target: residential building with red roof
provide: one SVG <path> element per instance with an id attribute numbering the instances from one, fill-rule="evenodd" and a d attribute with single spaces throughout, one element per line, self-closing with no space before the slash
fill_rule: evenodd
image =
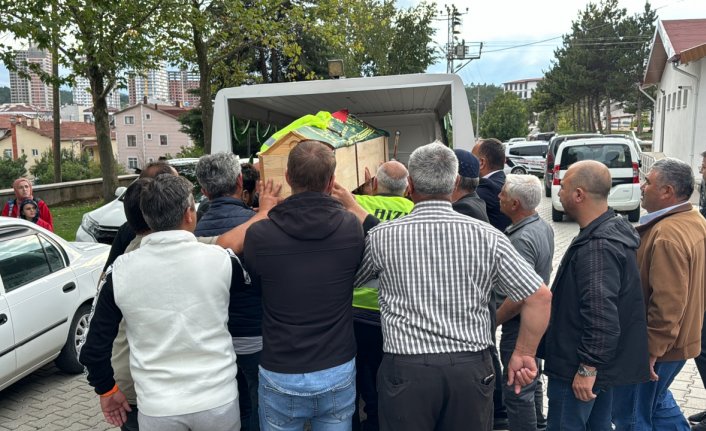
<path id="1" fill-rule="evenodd" d="M 114 116 L 117 141 L 118 162 L 122 164 L 129 169 L 143 168 L 146 164 L 168 154 L 174 156 L 184 147 L 190 147 L 194 144 L 188 135 L 180 131 L 182 125 L 177 119 L 192 108 L 187 107 L 141 103 L 129 107 L 117 112 Z"/>
<path id="2" fill-rule="evenodd" d="M 690 163 L 696 173 L 701 163 L 701 154 L 706 148 L 706 18 L 702 19 L 668 20 L 658 21 L 642 85 L 643 88 L 657 86 L 653 133 L 653 150 Z"/>

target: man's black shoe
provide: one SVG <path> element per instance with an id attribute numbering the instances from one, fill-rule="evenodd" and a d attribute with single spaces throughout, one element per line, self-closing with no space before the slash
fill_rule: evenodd
<path id="1" fill-rule="evenodd" d="M 694 431 L 706 431 L 706 420 L 703 421 L 694 425 L 692 425 L 691 430 Z"/>
<path id="2" fill-rule="evenodd" d="M 702 411 L 702 412 L 694 414 L 688 417 L 689 422 L 694 423 L 700 423 L 706 419 L 706 411 Z"/>

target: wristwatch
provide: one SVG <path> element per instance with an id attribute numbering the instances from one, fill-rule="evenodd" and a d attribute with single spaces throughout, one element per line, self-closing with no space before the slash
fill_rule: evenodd
<path id="1" fill-rule="evenodd" d="M 593 377 L 597 376 L 597 369 L 592 370 L 588 368 L 584 365 L 580 364 L 578 369 L 577 372 L 580 376 L 585 377 Z"/>

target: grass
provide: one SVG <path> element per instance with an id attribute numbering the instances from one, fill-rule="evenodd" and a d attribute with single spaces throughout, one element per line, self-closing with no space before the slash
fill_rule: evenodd
<path id="1" fill-rule="evenodd" d="M 79 201 L 66 204 L 54 205 L 50 207 L 53 220 L 55 233 L 68 241 L 75 241 L 76 232 L 81 222 L 83 215 L 88 212 L 101 206 L 104 203 L 102 199 L 85 201 Z"/>

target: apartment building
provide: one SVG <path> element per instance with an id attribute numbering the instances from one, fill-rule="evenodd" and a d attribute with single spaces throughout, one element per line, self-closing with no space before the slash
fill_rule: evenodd
<path id="1" fill-rule="evenodd" d="M 162 63 L 159 68 L 140 72 L 135 72 L 131 74 L 128 80 L 128 89 L 129 105 L 131 106 L 143 101 L 145 96 L 150 103 L 165 103 L 169 102 L 169 87 L 168 74 L 166 68 L 166 64 Z"/>
<path id="2" fill-rule="evenodd" d="M 543 78 L 531 78 L 503 83 L 504 91 L 507 92 L 512 92 L 516 94 L 520 99 L 530 99 L 539 82 L 541 82 Z"/>
<path id="3" fill-rule="evenodd" d="M 184 70 L 179 71 L 168 71 L 169 93 L 169 100 L 174 104 L 180 104 L 184 106 L 189 106 L 194 107 L 200 105 L 200 98 L 198 94 L 193 92 L 199 90 L 200 86 L 200 78 L 198 73 L 191 72 Z"/>
<path id="4" fill-rule="evenodd" d="M 53 102 L 52 86 L 46 84 L 42 81 L 37 73 L 30 71 L 29 64 L 37 64 L 42 71 L 51 74 L 52 68 L 52 55 L 47 51 L 31 47 L 27 50 L 19 51 L 15 51 L 15 64 L 19 70 L 29 74 L 29 79 L 20 75 L 19 71 L 9 71 L 10 81 L 11 103 L 32 105 L 41 108 L 47 108 L 51 109 Z"/>

